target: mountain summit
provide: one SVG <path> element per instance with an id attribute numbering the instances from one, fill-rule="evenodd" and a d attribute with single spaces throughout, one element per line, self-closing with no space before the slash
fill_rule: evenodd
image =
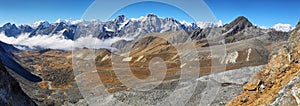
<path id="1" fill-rule="evenodd" d="M 247 27 L 252 27 L 253 25 L 247 18 L 243 16 L 239 16 L 239 17 L 235 19 L 235 20 L 230 23 L 226 25 L 225 26 L 226 29 L 229 30 L 227 29 L 238 28 L 240 30 L 241 30 Z"/>
<path id="2" fill-rule="evenodd" d="M 120 23 L 126 22 L 124 21 L 127 19 L 125 15 L 122 15 L 118 16 L 115 20 L 115 22 Z"/>
<path id="3" fill-rule="evenodd" d="M 15 24 L 8 23 L 4 25 L 2 26 L 4 27 L 0 27 L 0 32 L 2 32 L 2 30 L 5 34 L 6 35 L 9 37 L 13 37 L 19 35 L 21 32 L 17 27 Z"/>
<path id="4" fill-rule="evenodd" d="M 233 35 L 247 28 L 252 27 L 253 27 L 253 25 L 247 18 L 243 16 L 239 16 L 239 17 L 235 19 L 235 20 L 228 24 L 224 25 L 225 30 L 229 32 L 228 33 L 229 35 Z"/>

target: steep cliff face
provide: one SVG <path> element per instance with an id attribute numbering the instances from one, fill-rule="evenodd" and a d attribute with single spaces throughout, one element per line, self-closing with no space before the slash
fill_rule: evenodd
<path id="1" fill-rule="evenodd" d="M 294 31 L 290 34 L 289 43 L 285 46 L 282 47 L 277 55 L 273 55 L 267 66 L 257 74 L 253 76 L 251 80 L 245 85 L 243 86 L 244 92 L 242 93 L 234 99 L 230 101 L 227 105 L 229 106 L 236 105 L 277 105 L 300 105 L 300 98 L 299 100 L 300 94 L 300 70 L 299 72 L 300 66 L 300 21 Z"/>
<path id="2" fill-rule="evenodd" d="M 11 76 L 10 75 L 5 68 L 2 63 L 1 61 L 0 64 L 0 105 L 3 106 L 7 106 L 5 105 L 12 106 L 24 106 L 22 105 L 31 106 L 35 106 L 36 104 L 24 93 L 20 87 L 18 82 Z"/>

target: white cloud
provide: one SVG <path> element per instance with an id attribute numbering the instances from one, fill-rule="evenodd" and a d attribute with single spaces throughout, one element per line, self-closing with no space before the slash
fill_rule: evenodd
<path id="1" fill-rule="evenodd" d="M 182 24 L 188 26 L 192 26 L 192 23 L 188 22 L 184 20 L 179 22 Z"/>
<path id="2" fill-rule="evenodd" d="M 264 26 L 260 26 L 261 29 L 270 29 L 268 27 Z M 256 26 L 257 26 L 257 25 L 256 24 Z"/>
<path id="3" fill-rule="evenodd" d="M 84 22 L 84 20 L 78 20 L 66 19 L 62 20 L 64 19 L 58 19 L 54 22 L 57 23 L 58 23 L 62 22 L 68 25 L 73 25 L 78 24 Z"/>
<path id="4" fill-rule="evenodd" d="M 278 31 L 288 32 L 292 30 L 293 29 L 292 25 L 288 24 L 287 24 L 277 23 L 279 24 L 275 24 L 272 28 Z"/>
<path id="5" fill-rule="evenodd" d="M 43 48 L 60 49 L 65 50 L 71 50 L 75 48 L 82 48 L 84 47 L 97 49 L 102 48 L 110 48 L 111 44 L 115 42 L 123 39 L 128 40 L 132 40 L 130 39 L 123 38 L 119 37 L 115 37 L 110 39 L 105 40 L 101 40 L 90 36 L 80 38 L 75 41 L 70 40 L 68 39 L 64 39 L 62 36 L 58 35 L 51 35 L 53 36 L 45 35 L 41 35 L 30 37 L 29 38 L 29 34 L 22 34 L 16 38 L 12 37 L 8 37 L 3 33 L 1 33 L 0 36 L 0 40 L 4 42 L 9 44 L 20 45 L 28 46 L 30 48 L 40 47 Z M 20 48 L 24 49 L 24 47 L 18 46 L 18 48 Z"/>

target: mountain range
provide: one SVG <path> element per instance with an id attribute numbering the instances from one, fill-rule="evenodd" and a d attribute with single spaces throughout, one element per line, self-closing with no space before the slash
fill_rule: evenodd
<path id="1" fill-rule="evenodd" d="M 198 27 L 196 23 L 185 23 L 187 22 L 182 23 L 172 18 L 159 18 L 158 16 L 151 14 L 147 15 L 142 17 L 138 19 L 129 19 L 125 17 L 127 16 L 122 15 L 113 20 L 105 22 L 102 22 L 98 20 L 88 21 L 83 21 L 72 22 L 64 20 L 59 20 L 56 22 L 51 24 L 46 21 L 39 21 L 33 24 L 29 25 L 25 25 L 17 26 L 14 24 L 8 23 L 0 27 L 0 32 L 2 32 L 9 37 L 17 37 L 23 33 L 30 33 L 30 37 L 40 35 L 51 35 L 60 34 L 64 38 L 74 40 L 79 37 L 74 37 L 76 32 L 82 36 L 87 36 L 91 35 L 100 39 L 106 39 L 112 37 L 119 36 L 134 37 L 139 36 L 143 34 L 154 32 L 164 32 L 182 30 L 190 31 Z M 223 23 L 215 23 L 209 22 L 211 23 L 199 23 L 199 26 L 208 27 L 214 27 L 219 26 Z M 89 31 L 85 30 L 89 29 Z"/>
<path id="2" fill-rule="evenodd" d="M 253 34 L 252 29 L 255 29 L 256 33 L 264 33 L 272 31 L 285 32 L 289 31 L 293 28 L 285 24 L 279 24 L 275 26 L 275 31 L 273 28 L 267 29 L 258 27 L 253 25 L 248 19 L 244 17 L 240 17 L 234 23 L 230 23 L 225 25 L 220 21 L 216 22 L 202 22 L 190 23 L 183 21 L 179 21 L 175 19 L 171 18 L 160 18 L 153 14 L 149 14 L 136 19 L 132 18 L 130 19 L 123 15 L 118 16 L 116 19 L 110 21 L 104 22 L 97 20 L 89 21 L 79 20 L 75 21 L 63 20 L 60 19 L 54 23 L 50 23 L 46 21 L 39 21 L 33 24 L 29 25 L 23 25 L 17 26 L 11 23 L 8 23 L 0 27 L 0 30 L 2 41 L 8 43 L 13 44 L 21 48 L 44 48 L 61 49 L 65 49 L 69 47 L 61 47 L 61 45 L 68 44 L 70 45 L 70 40 L 75 41 L 81 38 L 97 38 L 101 41 L 104 41 L 108 39 L 117 39 L 107 42 L 110 44 L 102 44 L 105 45 L 110 45 L 120 40 L 131 41 L 135 39 L 140 38 L 144 35 L 150 33 L 156 32 L 157 33 L 177 31 L 183 30 L 190 33 L 194 33 L 191 36 L 192 39 L 199 39 L 205 37 L 205 38 L 213 36 L 210 32 L 217 32 L 221 34 L 226 34 L 223 36 L 228 36 L 236 34 L 238 31 L 248 28 L 248 34 L 253 35 L 262 35 L 260 34 Z M 51 39 L 53 40 L 47 40 L 47 45 L 42 43 L 46 39 Z M 82 45 L 86 46 L 88 46 L 83 43 Z M 241 26 L 234 26 L 238 24 Z M 243 27 L 244 24 L 248 24 Z"/>

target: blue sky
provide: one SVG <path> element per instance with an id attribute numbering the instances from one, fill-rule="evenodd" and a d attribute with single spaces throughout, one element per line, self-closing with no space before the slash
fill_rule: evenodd
<path id="1" fill-rule="evenodd" d="M 228 23 L 238 16 L 242 15 L 247 17 L 251 22 L 260 26 L 265 26 L 269 27 L 277 23 L 286 23 L 290 24 L 294 26 L 300 18 L 300 10 L 299 6 L 300 2 L 299 0 L 205 0 L 205 1 L 214 14 L 218 20 L 222 20 L 224 23 Z M 9 22 L 19 24 L 27 24 L 32 23 L 39 20 L 46 20 L 50 22 L 53 22 L 59 18 L 64 19 L 80 19 L 88 8 L 93 2 L 93 0 L 26 0 L 24 3 L 24 0 L 2 0 L 0 6 L 0 25 Z M 138 18 L 146 13 L 154 13 L 159 12 L 158 15 L 162 17 L 169 16 L 170 15 L 179 20 L 192 20 L 185 13 L 171 6 L 159 4 L 149 4 L 152 6 L 149 7 L 147 3 L 143 3 L 145 4 L 138 5 L 134 8 L 128 7 L 122 11 L 119 11 L 116 15 L 125 13 L 124 14 L 131 18 L 133 17 Z M 102 2 L 108 3 L 106 4 L 112 3 L 117 1 L 115 0 L 99 0 Z M 194 8 L 195 2 L 187 2 L 186 4 L 192 6 L 189 8 Z M 114 14 L 103 14 L 100 13 L 96 15 L 98 16 L 104 15 L 109 16 Z M 147 11 L 150 7 L 157 10 L 155 11 L 153 10 Z M 129 13 L 125 12 L 130 10 L 135 12 Z M 122 2 L 128 2 L 125 0 L 119 0 Z M 199 10 L 199 14 L 202 14 L 201 10 Z M 179 0 L 180 3 L 185 0 Z M 107 8 L 111 5 L 105 5 Z"/>
<path id="2" fill-rule="evenodd" d="M 287 23 L 292 25 L 295 26 L 300 19 L 300 0 L 205 0 L 206 4 L 207 3 L 218 19 L 220 19 L 227 23 L 228 22 L 232 21 L 235 17 L 240 16 L 242 15 L 247 17 L 251 22 L 260 26 L 271 26 L 277 23 Z"/>
<path id="3" fill-rule="evenodd" d="M 0 24 L 5 24 L 3 23 L 9 22 L 19 24 L 24 24 L 32 23 L 39 20 L 45 20 L 50 22 L 54 22 L 55 21 L 59 18 L 64 19 L 80 19 L 82 15 L 88 7 L 93 1 L 94 0 L 1 0 L 0 7 Z"/>

